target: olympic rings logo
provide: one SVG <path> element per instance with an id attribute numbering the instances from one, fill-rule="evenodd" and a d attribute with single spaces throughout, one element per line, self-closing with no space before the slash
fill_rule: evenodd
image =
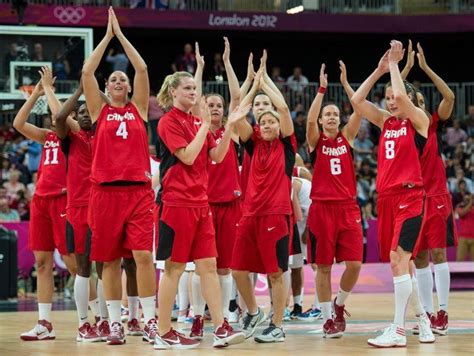
<path id="1" fill-rule="evenodd" d="M 74 7 L 68 6 L 66 7 L 58 6 L 54 8 L 53 14 L 61 23 L 66 24 L 68 23 L 77 24 L 84 18 L 86 14 L 86 10 L 82 7 Z"/>

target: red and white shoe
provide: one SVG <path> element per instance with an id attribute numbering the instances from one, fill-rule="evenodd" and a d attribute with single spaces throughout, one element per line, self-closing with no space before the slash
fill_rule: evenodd
<path id="1" fill-rule="evenodd" d="M 107 338 L 107 344 L 110 345 L 121 345 L 125 343 L 126 343 L 125 335 L 124 333 L 124 329 L 121 323 L 117 322 L 113 322 L 111 326 L 110 327 L 110 333 L 108 337 Z"/>
<path id="2" fill-rule="evenodd" d="M 151 344 L 153 344 L 156 336 L 158 332 L 158 328 L 157 324 L 156 319 L 152 319 L 148 321 L 148 322 L 145 326 L 142 333 L 143 337 L 143 341 L 145 341 Z"/>
<path id="3" fill-rule="evenodd" d="M 202 340 L 203 338 L 204 318 L 200 315 L 196 315 L 193 320 L 193 323 L 191 329 L 190 335 L 189 337 L 194 340 Z"/>
<path id="4" fill-rule="evenodd" d="M 337 327 L 333 319 L 329 319 L 324 323 L 323 328 L 323 337 L 326 338 L 339 338 L 343 336 L 343 332 L 337 328 Z"/>
<path id="5" fill-rule="evenodd" d="M 336 298 L 335 298 L 333 303 L 334 313 L 335 315 L 334 322 L 337 328 L 342 332 L 344 332 L 346 328 L 346 321 L 344 315 L 345 314 L 350 317 L 351 315 L 345 309 L 345 305 L 339 306 L 336 302 Z"/>
<path id="6" fill-rule="evenodd" d="M 434 324 L 432 321 L 432 329 L 433 333 L 444 336 L 448 334 L 448 316 L 447 312 L 443 310 L 439 310 L 438 312 Z"/>
<path id="7" fill-rule="evenodd" d="M 437 319 L 435 314 L 426 312 L 426 314 L 429 320 L 430 320 L 431 328 L 432 331 L 435 332 L 436 320 Z M 414 335 L 419 335 L 419 327 L 418 322 L 412 329 L 413 336 Z"/>
<path id="8" fill-rule="evenodd" d="M 98 321 L 96 325 L 97 331 L 101 339 L 101 341 L 107 341 L 107 339 L 110 334 L 110 328 L 108 320 L 103 319 L 99 321 Z"/>
<path id="9" fill-rule="evenodd" d="M 214 338 L 213 347 L 220 348 L 226 347 L 230 345 L 237 344 L 241 343 L 245 341 L 245 335 L 243 332 L 233 329 L 225 318 L 224 321 L 214 332 Z"/>
<path id="10" fill-rule="evenodd" d="M 154 348 L 158 350 L 175 349 L 179 350 L 182 349 L 192 349 L 197 347 L 201 343 L 197 340 L 194 340 L 186 337 L 182 334 L 171 328 L 169 332 L 164 335 L 160 336 L 157 334 L 155 339 Z"/>
<path id="11" fill-rule="evenodd" d="M 389 348 L 406 347 L 407 342 L 406 340 L 405 329 L 395 324 L 391 324 L 390 326 L 386 328 L 382 334 L 372 339 L 368 339 L 368 344 L 377 348 Z"/>
<path id="12" fill-rule="evenodd" d="M 51 323 L 45 320 L 39 320 L 35 327 L 31 330 L 25 333 L 21 334 L 20 338 L 25 341 L 32 341 L 51 340 L 55 339 L 55 333 L 53 327 Z"/>
<path id="13" fill-rule="evenodd" d="M 133 319 L 127 322 L 127 335 L 134 336 L 141 336 L 143 335 L 143 331 L 141 328 L 139 323 L 137 319 Z"/>
<path id="14" fill-rule="evenodd" d="M 91 326 L 89 322 L 85 322 L 79 329 L 78 327 L 78 333 L 76 339 L 77 342 L 100 342 L 101 338 L 96 329 Z"/>

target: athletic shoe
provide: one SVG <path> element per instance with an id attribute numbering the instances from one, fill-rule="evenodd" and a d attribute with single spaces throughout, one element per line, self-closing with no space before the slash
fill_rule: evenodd
<path id="1" fill-rule="evenodd" d="M 278 327 L 274 324 L 271 322 L 269 326 L 265 329 L 263 330 L 262 334 L 259 335 L 254 338 L 255 341 L 259 343 L 266 343 L 281 342 L 285 341 L 285 334 L 282 328 L 283 327 Z"/>
<path id="2" fill-rule="evenodd" d="M 153 344 L 158 331 L 158 327 L 156 321 L 156 319 L 152 319 L 148 321 L 143 330 L 143 336 L 142 340 L 147 342 L 151 344 Z"/>
<path id="3" fill-rule="evenodd" d="M 421 343 L 432 343 L 436 340 L 431 329 L 431 325 L 430 320 L 427 315 L 424 313 L 419 316 L 416 317 L 419 331 L 419 335 L 418 335 L 420 344 Z"/>
<path id="4" fill-rule="evenodd" d="M 55 333 L 53 327 L 51 323 L 45 320 L 39 320 L 35 327 L 31 330 L 25 333 L 21 334 L 20 338 L 25 341 L 32 341 L 51 340 L 55 339 Z"/>
<path id="5" fill-rule="evenodd" d="M 139 323 L 137 319 L 133 319 L 127 322 L 127 333 L 125 334 L 132 336 L 141 336 L 143 335 L 143 331 L 141 328 Z"/>
<path id="6" fill-rule="evenodd" d="M 323 337 L 326 338 L 339 338 L 343 336 L 343 332 L 339 329 L 338 328 L 333 319 L 327 319 L 323 326 Z"/>
<path id="7" fill-rule="evenodd" d="M 155 338 L 154 349 L 162 350 L 169 349 L 192 349 L 197 347 L 201 343 L 197 340 L 194 340 L 186 337 L 182 334 L 171 328 L 169 332 L 162 336 L 160 336 L 157 334 Z"/>
<path id="8" fill-rule="evenodd" d="M 212 317 L 209 310 L 210 309 L 206 309 L 204 313 L 204 317 L 203 315 L 205 321 L 208 321 L 212 320 Z"/>
<path id="9" fill-rule="evenodd" d="M 79 329 L 78 327 L 78 333 L 76 339 L 77 342 L 98 342 L 102 341 L 100 336 L 95 329 L 91 326 L 89 322 L 85 322 Z"/>
<path id="10" fill-rule="evenodd" d="M 177 321 L 178 316 L 179 308 L 177 304 L 174 304 L 171 316 L 171 321 Z"/>
<path id="11" fill-rule="evenodd" d="M 432 331 L 436 334 L 441 335 L 443 336 L 448 334 L 448 316 L 447 312 L 443 310 L 439 310 L 435 319 L 434 318 L 435 322 L 433 323 L 432 321 Z"/>
<path id="12" fill-rule="evenodd" d="M 302 306 L 298 304 L 295 303 L 293 307 L 293 309 L 290 313 L 290 319 L 292 320 L 296 320 L 298 316 L 302 314 L 303 313 Z"/>
<path id="13" fill-rule="evenodd" d="M 203 338 L 204 321 L 202 316 L 198 315 L 196 315 L 193 320 L 193 323 L 191 329 L 190 335 L 190 339 L 197 340 L 202 340 Z"/>
<path id="14" fill-rule="evenodd" d="M 436 320 L 436 315 L 427 312 L 426 314 L 429 320 L 430 320 L 430 326 L 432 331 L 435 332 Z M 412 331 L 413 335 L 419 335 L 419 327 L 417 323 L 413 328 Z"/>
<path id="15" fill-rule="evenodd" d="M 291 313 L 289 309 L 287 308 L 285 308 L 283 316 L 282 321 L 290 321 L 291 319 Z M 272 318 L 269 318 L 270 322 L 271 322 Z M 272 316 L 273 318 L 273 315 Z"/>
<path id="16" fill-rule="evenodd" d="M 256 328 L 265 321 L 265 315 L 263 311 L 259 308 L 258 309 L 256 315 L 252 315 L 247 312 L 246 312 L 244 317 L 241 320 L 241 328 L 244 334 L 246 339 L 251 337 L 255 332 Z"/>
<path id="17" fill-rule="evenodd" d="M 108 320 L 102 319 L 96 324 L 97 330 L 97 332 L 101 338 L 101 341 L 107 341 L 107 339 L 110 334 L 110 328 Z"/>
<path id="18" fill-rule="evenodd" d="M 128 321 L 129 315 L 129 309 L 125 307 L 121 306 L 121 321 L 123 322 Z"/>
<path id="19" fill-rule="evenodd" d="M 297 316 L 297 319 L 303 321 L 315 321 L 321 319 L 322 319 L 322 314 L 320 309 L 316 308 L 311 308 Z"/>
<path id="20" fill-rule="evenodd" d="M 240 307 L 238 307 L 232 312 L 233 311 L 229 311 L 229 323 L 238 323 L 241 315 L 241 311 Z"/>
<path id="21" fill-rule="evenodd" d="M 391 324 L 390 326 L 386 328 L 382 334 L 373 339 L 369 339 L 368 342 L 369 345 L 379 348 L 406 347 L 406 340 L 405 329 L 395 324 Z"/>
<path id="22" fill-rule="evenodd" d="M 224 321 L 214 332 L 214 338 L 213 347 L 220 348 L 226 347 L 230 345 L 237 344 L 241 343 L 245 341 L 245 334 L 241 331 L 234 330 L 225 318 Z"/>
<path id="23" fill-rule="evenodd" d="M 344 332 L 346 328 L 346 321 L 344 315 L 345 313 L 348 317 L 352 316 L 345 310 L 345 305 L 340 306 L 336 304 L 336 299 L 335 297 L 333 304 L 334 313 L 335 315 L 334 322 L 337 328 L 342 332 Z"/>
<path id="24" fill-rule="evenodd" d="M 121 345 L 125 343 L 126 343 L 126 341 L 124 333 L 124 329 L 121 323 L 117 322 L 113 322 L 111 325 L 110 329 L 110 333 L 108 337 L 107 338 L 107 344 L 112 345 Z"/>

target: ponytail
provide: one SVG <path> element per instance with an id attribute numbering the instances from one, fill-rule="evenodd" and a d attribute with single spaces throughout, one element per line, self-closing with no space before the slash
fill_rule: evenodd
<path id="1" fill-rule="evenodd" d="M 181 78 L 187 77 L 194 78 L 189 72 L 180 72 L 176 72 L 173 74 L 166 76 L 166 77 L 157 96 L 157 99 L 160 106 L 166 109 L 168 109 L 173 106 L 173 98 L 171 94 L 171 89 L 177 88 L 181 82 Z"/>

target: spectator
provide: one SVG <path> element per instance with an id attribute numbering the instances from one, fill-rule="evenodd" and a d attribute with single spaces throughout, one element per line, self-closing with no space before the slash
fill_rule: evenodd
<path id="1" fill-rule="evenodd" d="M 52 64 L 53 75 L 56 77 L 56 80 L 67 80 L 69 77 L 70 71 L 71 71 L 69 63 L 64 54 L 59 50 L 58 49 L 55 53 L 55 58 Z"/>
<path id="2" fill-rule="evenodd" d="M 214 55 L 213 71 L 211 76 L 210 79 L 212 81 L 216 81 L 221 82 L 224 80 L 225 68 L 223 62 L 221 53 L 217 52 Z"/>
<path id="3" fill-rule="evenodd" d="M 271 78 L 272 80 L 279 89 L 282 90 L 284 89 L 285 80 L 281 75 L 281 71 L 280 67 L 276 66 L 271 68 Z"/>
<path id="4" fill-rule="evenodd" d="M 466 120 L 467 124 L 467 134 L 469 137 L 473 137 L 474 135 L 474 105 L 469 105 L 468 108 L 468 116 Z"/>
<path id="5" fill-rule="evenodd" d="M 449 152 L 453 152 L 458 144 L 462 142 L 467 140 L 468 137 L 465 131 L 461 128 L 460 121 L 458 120 L 454 120 L 453 123 L 453 127 L 449 127 L 447 130 L 446 135 L 446 144 L 447 142 Z"/>
<path id="6" fill-rule="evenodd" d="M 2 183 L 8 181 L 10 173 L 11 164 L 9 160 L 7 155 L 3 155 L 1 159 L 1 175 Z"/>
<path id="7" fill-rule="evenodd" d="M 358 166 L 359 166 L 362 161 L 369 158 L 372 153 L 374 145 L 368 137 L 368 133 L 366 129 L 361 128 L 358 133 L 357 137 L 354 141 L 354 146 L 355 160 Z"/>
<path id="8" fill-rule="evenodd" d="M 378 91 L 374 93 L 374 100 L 373 102 L 378 108 L 386 110 L 386 105 L 385 100 L 381 92 Z"/>
<path id="9" fill-rule="evenodd" d="M 341 125 L 343 125 L 347 124 L 352 113 L 352 107 L 349 101 L 343 101 L 342 106 L 342 111 L 340 115 L 340 119 Z"/>
<path id="10" fill-rule="evenodd" d="M 158 143 L 157 127 L 159 119 L 163 116 L 165 112 L 159 105 L 156 96 L 156 92 L 152 89 L 150 89 L 150 93 L 148 109 L 148 119 L 150 127 L 151 135 L 151 143 L 156 146 Z"/>
<path id="11" fill-rule="evenodd" d="M 467 190 L 471 193 L 473 192 L 473 184 L 472 180 L 466 177 L 464 171 L 461 166 L 457 166 L 455 170 L 456 174 L 456 178 L 450 178 L 449 181 L 449 189 L 452 193 L 459 192 L 458 188 L 459 182 L 464 181 L 466 185 Z"/>
<path id="12" fill-rule="evenodd" d="M 45 57 L 43 49 L 43 45 L 40 43 L 38 42 L 34 44 L 34 51 L 31 59 L 32 61 L 41 62 L 47 61 L 49 60 Z"/>
<path id="13" fill-rule="evenodd" d="M 26 186 L 22 183 L 20 181 L 20 172 L 17 170 L 12 170 L 9 175 L 9 177 L 8 181 L 3 184 L 3 186 L 6 190 L 6 195 L 8 199 L 10 205 L 15 204 L 16 204 L 17 200 L 18 192 L 22 191 L 23 192 L 27 191 L 26 190 Z"/>
<path id="14" fill-rule="evenodd" d="M 0 198 L 0 222 L 18 222 L 20 221 L 20 217 L 18 211 L 14 209 L 10 209 L 7 198 Z"/>
<path id="15" fill-rule="evenodd" d="M 34 195 L 36 187 L 37 179 L 37 172 L 36 172 L 32 174 L 32 182 L 27 185 L 28 192 L 31 197 Z"/>
<path id="16" fill-rule="evenodd" d="M 309 83 L 308 78 L 303 75 L 301 67 L 295 67 L 293 71 L 293 75 L 289 76 L 287 80 L 287 84 L 290 91 L 291 99 L 292 103 L 298 101 L 302 102 L 305 97 L 304 92 L 305 88 L 307 87 Z"/>
<path id="17" fill-rule="evenodd" d="M 27 165 L 28 169 L 31 174 L 36 172 L 38 169 L 40 163 L 42 151 L 42 147 L 38 142 L 31 140 L 25 140 L 22 144 L 26 149 L 26 153 Z"/>
<path id="18" fill-rule="evenodd" d="M 458 234 L 459 238 L 457 252 L 457 261 L 464 261 L 468 255 L 470 261 L 474 261 L 474 219 L 473 196 L 467 193 L 464 199 L 456 208 L 456 212 L 459 217 L 459 227 Z"/>
<path id="19" fill-rule="evenodd" d="M 298 102 L 295 106 L 294 108 L 290 113 L 293 121 L 295 121 L 297 114 L 297 113 L 305 111 L 302 103 Z"/>
<path id="20" fill-rule="evenodd" d="M 184 53 L 177 58 L 172 64 L 171 67 L 173 72 L 181 71 L 185 71 L 190 73 L 194 75 L 197 65 L 195 54 L 193 52 L 193 48 L 191 44 L 187 43 L 184 47 Z"/>
<path id="21" fill-rule="evenodd" d="M 122 48 L 118 49 L 116 54 L 114 54 L 115 50 L 112 48 L 110 48 L 108 54 L 106 57 L 106 61 L 111 64 L 112 70 L 112 72 L 117 71 L 121 71 L 128 75 L 129 60 L 125 53 L 124 53 Z"/>
<path id="22" fill-rule="evenodd" d="M 17 42 L 13 42 L 9 44 L 9 49 L 4 58 L 4 71 L 3 75 L 7 77 L 9 76 L 10 70 L 10 62 L 15 61 L 18 55 Z"/>
<path id="23" fill-rule="evenodd" d="M 306 120 L 305 113 L 301 111 L 300 111 L 296 113 L 296 117 L 294 121 L 294 132 L 298 145 L 299 146 L 306 142 Z"/>

